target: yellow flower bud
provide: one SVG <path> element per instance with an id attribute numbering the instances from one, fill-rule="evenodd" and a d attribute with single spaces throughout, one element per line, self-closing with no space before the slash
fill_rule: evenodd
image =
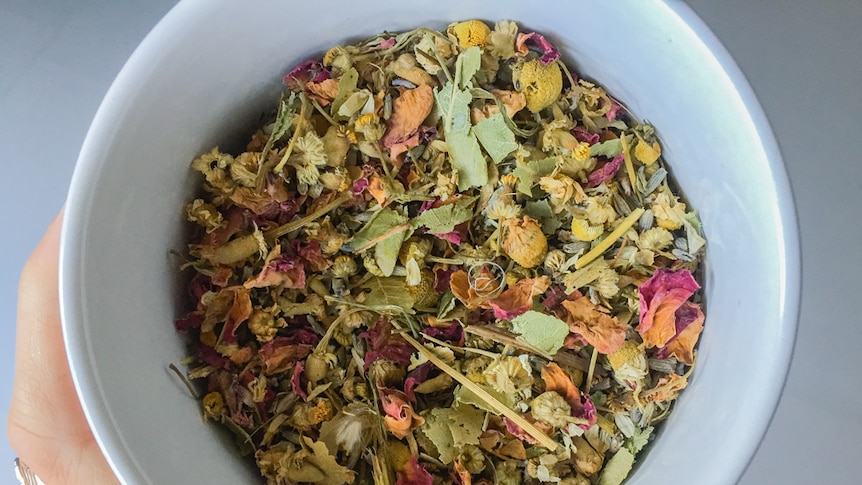
<path id="1" fill-rule="evenodd" d="M 562 89 L 562 72 L 557 64 L 542 65 L 538 58 L 525 63 L 513 72 L 513 80 L 517 90 L 525 95 L 527 108 L 532 112 L 536 113 L 552 105 L 560 96 Z"/>
<path id="2" fill-rule="evenodd" d="M 470 20 L 457 23 L 450 27 L 450 31 L 455 35 L 461 48 L 467 48 L 475 46 L 484 47 L 486 44 L 491 31 L 487 25 L 478 20 Z"/>

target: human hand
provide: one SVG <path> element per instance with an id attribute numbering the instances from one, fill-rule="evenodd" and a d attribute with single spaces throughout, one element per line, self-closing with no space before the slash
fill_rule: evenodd
<path id="1" fill-rule="evenodd" d="M 118 482 L 94 439 L 77 397 L 65 353 L 59 313 L 58 275 L 59 243 L 62 211 L 54 220 L 25 266 L 19 284 L 14 386 L 7 425 L 8 439 L 22 462 L 27 464 L 47 485 L 91 485 L 114 484 Z"/>

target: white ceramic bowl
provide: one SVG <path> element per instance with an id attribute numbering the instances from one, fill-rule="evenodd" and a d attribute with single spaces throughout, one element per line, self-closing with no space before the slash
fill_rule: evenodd
<path id="1" fill-rule="evenodd" d="M 77 165 L 68 200 L 62 241 L 61 296 L 63 322 L 70 363 L 82 404 L 101 447 L 121 480 L 129 484 L 217 484 L 258 483 L 214 426 L 202 423 L 199 406 L 166 367 L 184 357 L 184 345 L 172 327 L 185 295 L 170 250 L 184 248 L 184 205 L 193 194 L 196 179 L 188 168 L 190 160 L 209 148 L 235 141 L 277 100 L 281 78 L 295 63 L 324 52 L 331 45 L 389 30 L 400 31 L 423 25 L 442 28 L 452 20 L 480 18 L 492 21 L 508 18 L 550 37 L 579 72 L 602 83 L 637 115 L 654 123 L 664 141 L 665 155 L 692 206 L 700 210 L 709 245 L 705 286 L 707 320 L 694 377 L 649 453 L 629 481 L 628 485 L 711 485 L 735 483 L 754 452 L 768 424 L 782 389 L 795 333 L 799 295 L 799 250 L 794 208 L 782 160 L 767 121 L 743 75 L 713 35 L 682 2 L 650 0 L 608 2 L 603 0 L 469 2 L 454 0 L 288 2 L 274 1 L 185 0 L 169 13 L 138 48 L 112 86 L 92 124 Z"/>

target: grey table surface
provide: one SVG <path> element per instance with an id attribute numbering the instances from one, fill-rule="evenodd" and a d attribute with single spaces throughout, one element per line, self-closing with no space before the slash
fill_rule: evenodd
<path id="1" fill-rule="evenodd" d="M 862 454 L 862 412 L 862 386 L 858 385 L 862 372 L 862 331 L 856 307 L 862 262 L 862 226 L 852 217 L 862 198 L 862 167 L 858 146 L 862 99 L 858 88 L 862 70 L 862 2 L 855 0 L 724 0 L 689 0 L 689 4 L 715 32 L 744 71 L 766 111 L 782 149 L 796 198 L 803 251 L 803 290 L 799 330 L 793 361 L 782 399 L 764 441 L 739 484 L 861 483 L 856 470 Z M 17 278 L 29 252 L 63 202 L 80 145 L 103 95 L 131 52 L 154 24 L 174 5 L 174 0 L 135 1 L 131 0 L 0 0 L 0 209 L 2 225 L 0 269 L 0 413 L 7 413 L 12 385 Z M 14 451 L 0 439 L 0 463 L 9 463 L 9 482 Z M 746 413 L 746 396 L 739 395 L 739 413 Z M 758 364 L 757 355 L 727 357 L 750 359 L 752 367 Z"/>

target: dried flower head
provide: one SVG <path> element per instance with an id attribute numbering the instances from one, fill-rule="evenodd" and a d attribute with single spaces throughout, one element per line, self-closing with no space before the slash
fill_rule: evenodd
<path id="1" fill-rule="evenodd" d="M 484 47 L 492 30 L 483 22 L 478 20 L 469 20 L 456 23 L 450 26 L 448 31 L 454 34 L 460 47 L 465 48 L 476 46 L 480 47 Z"/>
<path id="2" fill-rule="evenodd" d="M 559 99 L 562 89 L 562 72 L 556 63 L 543 65 L 538 58 L 522 63 L 513 73 L 513 80 L 517 91 L 523 93 L 526 98 L 526 106 L 532 113 L 537 113 L 550 106 Z"/>
<path id="3" fill-rule="evenodd" d="M 547 237 L 543 234 L 540 223 L 527 215 L 520 219 L 509 219 L 504 222 L 505 238 L 503 244 L 504 251 L 517 263 L 526 268 L 532 268 L 540 264 L 544 258 L 548 248 Z"/>

